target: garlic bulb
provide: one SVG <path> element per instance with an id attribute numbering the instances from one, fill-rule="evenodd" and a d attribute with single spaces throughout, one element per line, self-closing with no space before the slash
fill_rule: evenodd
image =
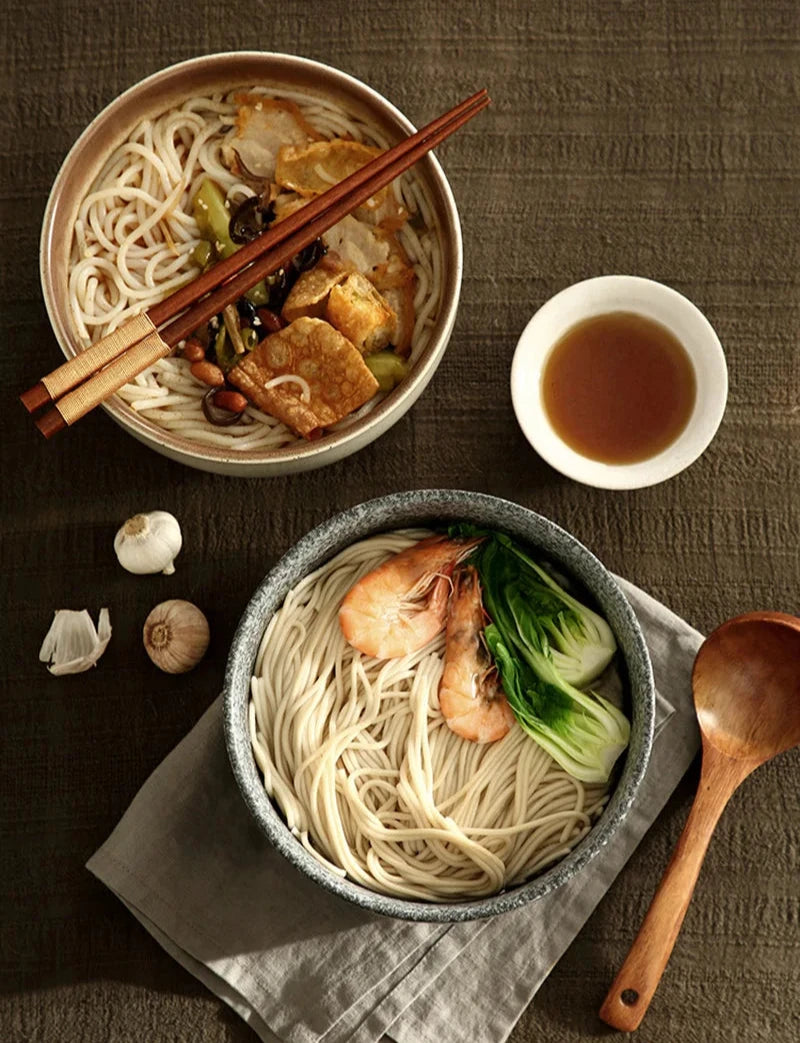
<path id="1" fill-rule="evenodd" d="M 208 623 L 203 613 L 191 603 L 181 599 L 171 599 L 156 606 L 149 614 L 143 628 L 143 642 L 148 655 L 155 665 L 164 672 L 174 674 L 186 672 L 194 668 L 206 652 L 210 637 Z"/>
<path id="2" fill-rule="evenodd" d="M 127 520 L 117 533 L 114 540 L 114 548 L 120 563 L 127 571 L 136 574 L 150 574 L 160 572 L 168 575 L 174 573 L 173 561 L 181 549 L 182 537 L 180 526 L 176 518 L 166 511 L 155 511 L 136 515 Z"/>
<path id="3" fill-rule="evenodd" d="M 96 629 L 87 611 L 57 610 L 50 628 L 42 644 L 39 655 L 40 660 L 48 663 L 49 672 L 57 676 L 79 673 L 87 670 L 96 663 L 107 647 L 111 634 L 110 618 L 108 608 L 102 608 L 99 615 Z"/>

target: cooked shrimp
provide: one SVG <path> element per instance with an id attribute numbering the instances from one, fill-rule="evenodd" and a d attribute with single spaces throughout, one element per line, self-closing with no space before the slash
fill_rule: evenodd
<path id="1" fill-rule="evenodd" d="M 397 658 L 420 649 L 443 629 L 450 590 L 450 576 L 454 567 L 479 543 L 481 539 L 453 538 L 434 536 L 421 541 L 392 557 L 358 581 L 345 596 L 339 612 L 340 626 L 347 641 L 364 654 L 383 659 Z"/>
<path id="2" fill-rule="evenodd" d="M 501 687 L 497 671 L 485 646 L 482 635 L 485 622 L 479 578 L 476 568 L 470 566 L 457 570 L 453 578 L 453 590 L 447 622 L 444 669 L 439 689 L 440 708 L 450 729 L 458 735 L 473 742 L 484 743 L 494 742 L 507 734 L 514 720 L 513 714 Z"/>

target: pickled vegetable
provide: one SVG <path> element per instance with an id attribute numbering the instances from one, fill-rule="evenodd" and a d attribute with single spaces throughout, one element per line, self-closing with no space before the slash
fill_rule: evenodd
<path id="1" fill-rule="evenodd" d="M 212 245 L 208 240 L 204 239 L 195 245 L 191 252 L 191 258 L 193 262 L 203 269 L 210 265 L 215 258 L 214 250 Z"/>
<path id="2" fill-rule="evenodd" d="M 247 352 L 251 351 L 258 345 L 258 335 L 255 329 L 248 327 L 243 327 L 241 333 L 242 341 Z"/>
<path id="3" fill-rule="evenodd" d="M 400 383 L 406 376 L 409 368 L 407 362 L 391 351 L 380 351 L 365 357 L 364 362 L 378 382 L 380 391 L 389 392 Z"/>
<path id="4" fill-rule="evenodd" d="M 202 237 L 212 244 L 218 257 L 227 258 L 240 248 L 231 239 L 229 233 L 230 215 L 223 192 L 212 179 L 204 178 L 194 198 L 192 205 L 193 213 Z"/>
<path id="5" fill-rule="evenodd" d="M 271 295 L 265 280 L 261 280 L 245 292 L 244 296 L 253 306 L 258 307 L 265 306 L 269 301 Z"/>
<path id="6" fill-rule="evenodd" d="M 227 335 L 227 331 L 225 325 L 221 324 L 214 341 L 214 352 L 217 364 L 225 373 L 236 364 L 241 357 L 236 353 L 233 345 Z"/>

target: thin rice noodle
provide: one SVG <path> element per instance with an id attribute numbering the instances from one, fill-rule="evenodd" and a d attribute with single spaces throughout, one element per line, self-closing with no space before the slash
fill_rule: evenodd
<path id="1" fill-rule="evenodd" d="M 441 633 L 417 653 L 384 662 L 364 656 L 346 643 L 338 623 L 338 610 L 344 595 L 360 577 L 425 534 L 419 530 L 380 535 L 352 545 L 295 587 L 272 618 L 262 640 L 251 684 L 249 719 L 252 748 L 267 789 L 300 842 L 327 867 L 367 887 L 387 894 L 425 900 L 453 900 L 490 894 L 524 880 L 564 857 L 588 831 L 607 801 L 607 787 L 583 784 L 570 776 L 515 723 L 505 738 L 490 744 L 471 743 L 451 732 L 437 703 L 445 638 Z"/>

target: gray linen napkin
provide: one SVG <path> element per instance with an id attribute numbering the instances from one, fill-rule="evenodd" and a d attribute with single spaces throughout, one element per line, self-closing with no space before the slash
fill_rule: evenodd
<path id="1" fill-rule="evenodd" d="M 267 1043 L 374 1043 L 386 1035 L 398 1043 L 439 1043 L 443 1039 L 505 1040 L 519 1016 L 598 903 L 664 805 L 698 749 L 699 739 L 691 698 L 689 673 L 702 636 L 655 600 L 625 581 L 619 580 L 643 627 L 651 654 L 658 693 L 655 738 L 649 770 L 636 801 L 616 839 L 565 886 L 536 903 L 488 921 L 447 925 L 412 923 L 372 915 L 320 890 L 272 849 L 252 821 L 236 788 L 224 746 L 219 699 L 142 787 L 112 835 L 87 864 L 171 955 L 236 1010 Z"/>

